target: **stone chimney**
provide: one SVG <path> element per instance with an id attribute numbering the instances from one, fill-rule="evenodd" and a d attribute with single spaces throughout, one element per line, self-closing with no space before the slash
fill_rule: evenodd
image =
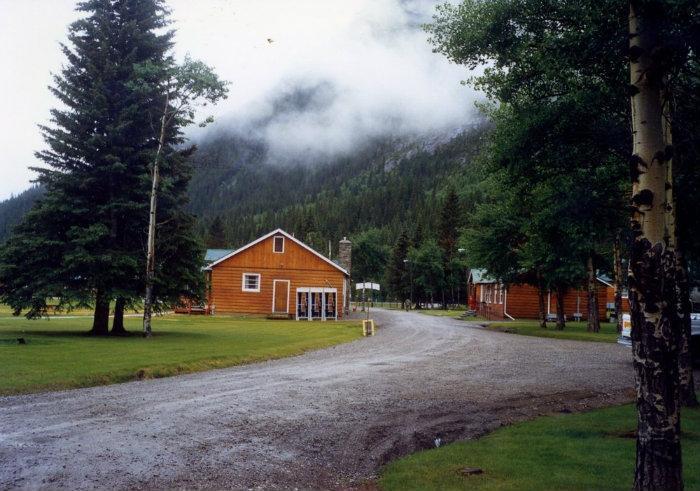
<path id="1" fill-rule="evenodd" d="M 339 250 L 338 261 L 341 267 L 345 269 L 350 274 L 352 274 L 351 270 L 352 260 L 352 243 L 345 237 L 339 242 Z M 350 303 L 352 296 L 352 289 L 351 278 L 346 278 L 346 290 L 344 310 L 345 315 L 349 314 L 350 307 Z"/>

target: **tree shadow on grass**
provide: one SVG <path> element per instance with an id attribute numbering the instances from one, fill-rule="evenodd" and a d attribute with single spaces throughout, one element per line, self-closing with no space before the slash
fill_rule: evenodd
<path id="1" fill-rule="evenodd" d="M 143 340 L 143 342 L 156 341 L 159 339 L 190 339 L 195 338 L 200 339 L 209 336 L 205 333 L 188 331 L 153 331 L 151 339 L 145 339 L 140 331 L 129 331 L 125 334 L 102 336 L 96 336 L 92 334 L 87 330 L 63 329 L 50 330 L 18 329 L 6 330 L 0 334 L 0 345 L 5 344 L 18 344 L 18 338 L 24 338 L 28 344 L 39 344 L 42 339 L 82 339 L 103 340 L 106 342 L 124 340 Z"/>

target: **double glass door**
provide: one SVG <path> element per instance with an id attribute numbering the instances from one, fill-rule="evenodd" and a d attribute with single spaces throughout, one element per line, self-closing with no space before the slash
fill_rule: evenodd
<path id="1" fill-rule="evenodd" d="M 296 294 L 296 316 L 297 320 L 324 320 L 337 318 L 337 291 L 334 289 L 308 288 L 299 288 Z"/>

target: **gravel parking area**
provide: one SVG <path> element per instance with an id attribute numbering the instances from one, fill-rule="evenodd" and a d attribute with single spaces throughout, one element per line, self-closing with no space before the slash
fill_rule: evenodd
<path id="1" fill-rule="evenodd" d="M 86 389 L 0 398 L 0 489 L 29 488 L 109 489 L 287 487 L 318 488 L 348 488 L 372 479 L 381 465 L 391 459 L 440 443 L 478 436 L 505 424 L 542 414 L 580 410 L 631 400 L 633 381 L 630 349 L 619 345 L 534 338 L 475 329 L 458 320 L 397 311 L 373 311 L 379 326 L 377 336 L 292 358 L 189 375 Z"/>

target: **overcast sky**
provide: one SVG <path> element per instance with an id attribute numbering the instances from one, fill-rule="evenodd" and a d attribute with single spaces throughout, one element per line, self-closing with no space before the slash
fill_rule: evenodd
<path id="1" fill-rule="evenodd" d="M 350 151 L 365 139 L 376 134 L 437 131 L 467 124 L 476 95 L 459 83 L 468 75 L 463 68 L 449 64 L 441 55 L 433 54 L 419 25 L 430 19 L 436 0 L 168 0 L 177 33 L 177 55 L 189 54 L 212 65 L 222 77 L 232 82 L 230 97 L 213 110 L 217 122 L 206 131 L 247 124 L 248 120 L 269 120 L 261 131 L 279 154 L 331 153 Z M 64 61 L 57 44 L 65 39 L 67 25 L 76 18 L 74 0 L 0 0 L 0 100 L 4 115 L 0 120 L 0 200 L 28 187 L 32 174 L 26 167 L 38 164 L 32 153 L 44 146 L 36 124 L 45 123 L 55 102 L 48 90 L 52 72 L 58 71 Z M 314 103 L 305 112 L 291 112 L 272 118 L 272 106 L 278 96 L 300 89 L 312 92 Z"/>

